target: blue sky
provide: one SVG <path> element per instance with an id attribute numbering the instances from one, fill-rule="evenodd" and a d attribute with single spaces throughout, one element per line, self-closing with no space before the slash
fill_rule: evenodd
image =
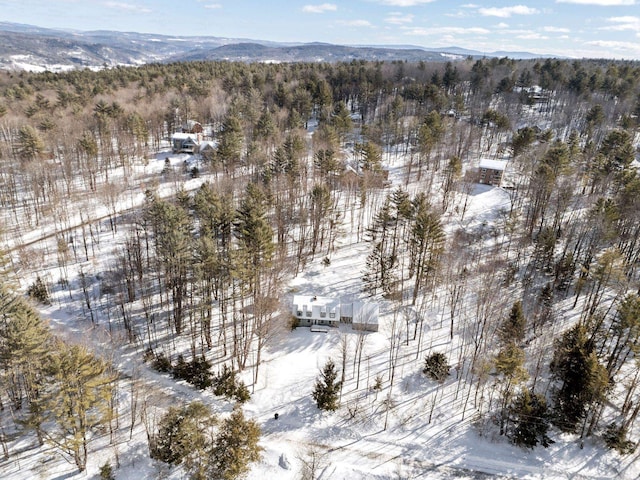
<path id="1" fill-rule="evenodd" d="M 441 0 L 355 0 L 349 1 L 241 0 L 0 0 L 0 20 L 47 27 L 86 30 L 103 29 L 179 35 L 204 35 L 288 42 L 323 42 L 354 45 L 389 45 L 408 44 L 429 47 L 457 46 L 487 52 L 499 50 L 519 51 L 575 57 L 594 57 L 640 59 L 640 0 L 516 0 L 512 2 L 489 0 L 476 2 Z"/>

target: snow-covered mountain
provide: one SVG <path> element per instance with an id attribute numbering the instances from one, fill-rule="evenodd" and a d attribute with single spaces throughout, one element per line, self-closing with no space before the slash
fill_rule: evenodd
<path id="1" fill-rule="evenodd" d="M 49 29 L 35 26 L 4 22 L 0 22 L 0 68 L 9 69 L 42 71 L 46 70 L 57 71 L 79 68 L 96 68 L 119 65 L 136 65 L 153 62 L 212 60 L 293 62 L 312 61 L 338 62 L 356 60 L 386 60 L 429 61 L 448 60 L 470 56 L 510 56 L 514 58 L 532 58 L 534 54 L 501 52 L 494 54 L 462 49 L 457 47 L 443 48 L 426 48 L 408 45 L 396 46 L 348 46 L 323 43 L 289 44 L 257 40 L 208 36 L 173 36 L 132 32 L 100 31 L 72 31 Z"/>

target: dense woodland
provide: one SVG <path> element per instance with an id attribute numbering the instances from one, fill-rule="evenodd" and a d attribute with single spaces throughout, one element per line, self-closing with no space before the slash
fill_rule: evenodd
<path id="1" fill-rule="evenodd" d="M 469 59 L 445 63 L 259 64 L 200 62 L 53 73 L 0 72 L 0 245 L 4 250 L 0 305 L 1 441 L 5 458 L 11 457 L 13 442 L 30 435 L 34 445 L 51 442 L 82 470 L 86 467 L 89 440 L 146 422 L 150 454 L 170 464 L 183 464 L 194 478 L 237 478 L 259 454 L 257 426 L 238 409 L 221 423 L 201 403 L 169 412 L 155 426 L 141 405 L 118 406 L 114 398 L 126 379 L 100 350 L 68 343 L 53 335 L 35 309 L 50 302 L 54 291 L 82 304 L 84 323 L 107 326 L 115 346 L 134 349 L 153 368 L 242 404 L 259 380 L 262 355 L 277 334 L 294 327 L 289 312 L 287 282 L 316 260 L 330 267 L 338 242 L 367 245 L 367 256 L 360 276 L 365 293 L 385 303 L 389 339 L 388 364 L 376 379 L 375 389 L 392 398 L 397 361 L 405 353 L 426 381 L 443 382 L 455 372 L 455 392 L 465 415 L 474 416 L 481 431 L 491 429 L 525 449 L 548 446 L 555 432 L 570 432 L 578 442 L 595 435 L 624 455 L 633 451 L 640 435 L 640 212 L 640 177 L 636 160 L 640 136 L 640 65 L 636 61 Z M 505 184 L 511 207 L 497 213 L 497 222 L 470 228 L 464 221 L 480 158 L 510 159 Z M 140 173 L 188 119 L 205 124 L 205 139 L 216 142 L 196 163 L 177 167 L 168 161 L 160 175 Z M 342 408 L 335 401 L 345 377 L 345 358 L 326 366 L 313 394 L 320 408 Z M 436 310 L 449 331 L 450 349 L 431 351 L 423 323 Z M 239 442 L 248 450 L 237 458 L 227 458 L 227 443 Z M 360 389 L 361 342 L 350 355 L 358 363 L 355 399 Z M 107 264 L 96 261 L 96 250 L 109 252 Z M 187 452 L 178 442 L 198 447 Z"/>

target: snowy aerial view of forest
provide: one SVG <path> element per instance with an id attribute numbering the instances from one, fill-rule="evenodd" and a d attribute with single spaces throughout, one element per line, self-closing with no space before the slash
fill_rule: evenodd
<path id="1" fill-rule="evenodd" d="M 272 61 L 200 60 L 61 68 L 16 68 L 15 51 L 12 65 L 0 73 L 0 479 L 377 479 L 635 479 L 640 477 L 640 214 L 640 62 L 621 59 L 487 56 L 455 53 L 425 60 Z M 309 7 L 307 14 L 340 11 L 326 4 Z M 242 55 L 257 47 L 246 42 Z"/>

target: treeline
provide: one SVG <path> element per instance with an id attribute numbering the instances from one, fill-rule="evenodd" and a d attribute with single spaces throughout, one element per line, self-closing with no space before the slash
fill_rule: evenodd
<path id="1" fill-rule="evenodd" d="M 93 355 L 87 347 L 65 343 L 51 334 L 49 327 L 26 301 L 2 286 L 0 290 L 0 363 L 3 391 L 0 397 L 0 410 L 11 410 L 12 424 L 8 429 L 3 420 L 0 430 L 0 442 L 5 460 L 12 455 L 8 444 L 22 436 L 34 433 L 40 446 L 47 443 L 68 457 L 81 471 L 86 468 L 89 442 L 98 432 L 107 431 L 113 434 L 118 424 L 118 415 L 115 399 L 118 377 L 108 359 L 100 359 Z"/>
<path id="2" fill-rule="evenodd" d="M 631 62 L 577 61 L 517 61 L 506 59 L 471 60 L 444 64 L 370 63 L 354 61 L 348 64 L 290 64 L 268 65 L 216 62 L 154 64 L 133 68 L 41 74 L 5 72 L 0 73 L 0 146 L 2 194 L 0 203 L 14 213 L 13 227 L 20 221 L 30 226 L 38 225 L 44 215 L 66 227 L 76 198 L 90 190 L 111 211 L 116 198 L 127 189 L 131 164 L 158 150 L 161 142 L 191 118 L 212 126 L 212 137 L 224 131 L 233 132 L 231 145 L 222 144 L 211 166 L 231 173 L 240 164 L 255 170 L 268 162 L 290 134 L 301 131 L 312 116 L 320 121 L 314 141 L 314 151 L 328 150 L 337 152 L 350 138 L 351 112 L 357 113 L 368 141 L 384 149 L 417 146 L 420 158 L 415 159 L 419 168 L 432 163 L 435 169 L 453 155 L 459 156 L 478 141 L 488 153 L 497 135 L 518 130 L 527 120 L 527 105 L 540 102 L 537 124 L 565 136 L 574 128 L 597 144 L 602 140 L 600 128 L 604 120 L 630 128 L 636 124 L 639 109 L 637 80 L 638 66 Z M 443 136 L 430 113 L 468 116 L 469 122 L 451 122 Z M 124 169 L 125 177 L 114 179 L 112 170 Z M 541 86 L 543 94 L 534 93 L 533 86 Z"/>

